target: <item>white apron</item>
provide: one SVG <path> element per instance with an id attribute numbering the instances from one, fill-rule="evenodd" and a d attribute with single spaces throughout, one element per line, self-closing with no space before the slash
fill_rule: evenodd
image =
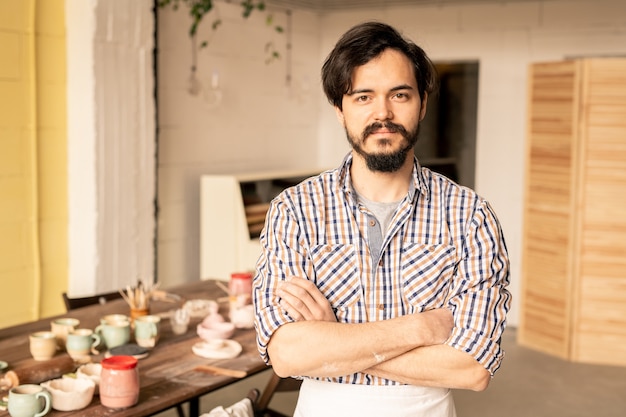
<path id="1" fill-rule="evenodd" d="M 305 378 L 301 386 L 294 417 L 345 417 L 349 416 L 368 417 L 382 417 L 386 416 L 401 417 L 456 417 L 456 413 L 451 390 L 444 388 L 434 388 L 405 385 L 393 386 L 384 386 L 343 384 L 314 380 Z"/>

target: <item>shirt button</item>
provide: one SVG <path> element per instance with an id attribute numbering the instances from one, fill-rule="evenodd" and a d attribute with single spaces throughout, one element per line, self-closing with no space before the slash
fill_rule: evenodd
<path id="1" fill-rule="evenodd" d="M 376 225 L 376 221 L 374 220 L 370 220 L 369 224 L 372 228 L 373 227 Z"/>
<path id="2" fill-rule="evenodd" d="M 377 310 L 381 310 L 381 311 L 385 309 L 384 304 L 378 304 L 377 308 L 379 309 Z"/>

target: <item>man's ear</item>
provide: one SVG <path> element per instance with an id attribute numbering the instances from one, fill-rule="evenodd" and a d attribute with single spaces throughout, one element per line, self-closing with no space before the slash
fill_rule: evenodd
<path id="1" fill-rule="evenodd" d="M 421 104 L 420 114 L 419 121 L 421 122 L 424 118 L 426 114 L 427 105 L 428 99 L 428 93 L 426 92 L 424 92 L 424 97 Z"/>
<path id="2" fill-rule="evenodd" d="M 345 128 L 345 119 L 342 110 L 337 106 L 334 107 L 336 114 L 337 118 L 341 125 Z"/>

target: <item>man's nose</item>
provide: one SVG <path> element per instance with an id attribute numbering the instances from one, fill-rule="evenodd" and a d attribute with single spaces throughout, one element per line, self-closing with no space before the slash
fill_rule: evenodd
<path id="1" fill-rule="evenodd" d="M 384 100 L 378 100 L 375 105 L 375 113 L 374 115 L 375 119 L 381 121 L 393 119 L 393 115 L 389 101 L 382 99 Z"/>

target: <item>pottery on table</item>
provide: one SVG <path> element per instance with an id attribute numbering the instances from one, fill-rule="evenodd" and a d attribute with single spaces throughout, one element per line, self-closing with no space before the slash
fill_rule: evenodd
<path id="1" fill-rule="evenodd" d="M 139 346 L 152 349 L 156 345 L 160 337 L 160 317 L 155 315 L 144 315 L 136 318 L 134 323 L 135 325 L 135 341 Z"/>
<path id="2" fill-rule="evenodd" d="M 56 334 L 50 331 L 38 331 L 29 335 L 29 350 L 34 359 L 38 361 L 43 361 L 51 359 L 56 354 L 58 346 L 57 344 L 58 340 Z"/>
<path id="3" fill-rule="evenodd" d="M 204 340 L 208 341 L 216 339 L 227 339 L 231 337 L 234 333 L 235 329 L 235 325 L 231 322 L 207 321 L 206 320 L 197 325 L 197 334 Z"/>
<path id="4" fill-rule="evenodd" d="M 95 386 L 94 395 L 98 395 L 99 393 L 100 375 L 101 377 L 102 365 L 99 363 L 88 363 L 82 365 L 77 369 L 76 374 L 77 378 L 81 378 L 90 380 L 94 382 Z"/>
<path id="5" fill-rule="evenodd" d="M 60 378 L 42 382 L 40 385 L 50 392 L 52 399 L 52 408 L 59 411 L 69 411 L 82 409 L 89 405 L 93 397 L 95 389 L 95 384 L 92 380 L 83 378 Z"/>
<path id="6" fill-rule="evenodd" d="M 51 321 L 51 330 L 56 336 L 58 346 L 60 350 L 64 350 L 67 338 L 68 333 L 76 329 L 80 325 L 80 321 L 75 318 L 66 317 L 60 318 Z"/>
<path id="7" fill-rule="evenodd" d="M 42 417 L 49 413 L 51 406 L 51 394 L 42 387 L 35 384 L 23 384 L 10 389 L 8 397 L 8 412 L 13 417 Z"/>
<path id="8" fill-rule="evenodd" d="M 182 309 L 177 309 L 171 312 L 170 323 L 173 333 L 177 335 L 183 334 L 187 332 L 188 325 L 190 320 L 190 315 L 188 311 L 181 308 Z"/>

